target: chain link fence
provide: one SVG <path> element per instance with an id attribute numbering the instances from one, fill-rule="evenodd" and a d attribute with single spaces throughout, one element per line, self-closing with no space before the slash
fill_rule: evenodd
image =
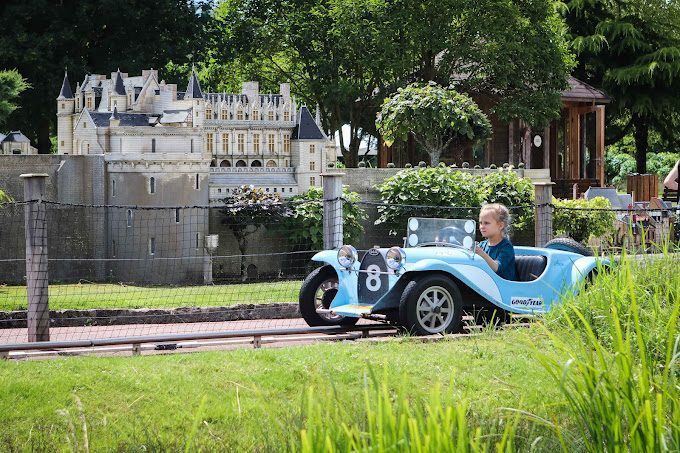
<path id="1" fill-rule="evenodd" d="M 404 246 L 408 217 L 478 219 L 480 207 L 453 207 L 390 205 L 369 201 L 343 200 L 336 189 L 327 191 L 322 200 L 257 202 L 209 207 L 190 206 L 178 207 L 91 206 L 35 201 L 2 204 L 0 210 L 0 343 L 95 339 L 247 329 L 305 327 L 297 308 L 298 293 L 304 277 L 319 265 L 310 259 L 318 251 L 351 242 L 362 254 L 372 247 Z M 608 253 L 624 249 L 651 252 L 671 243 L 677 227 L 675 210 L 667 209 L 605 210 L 594 217 L 611 224 L 603 236 L 579 238 L 597 253 Z M 572 219 L 595 213 L 542 204 L 509 207 L 513 220 L 511 239 L 515 245 L 536 246 L 565 231 L 560 231 L 563 218 Z"/>

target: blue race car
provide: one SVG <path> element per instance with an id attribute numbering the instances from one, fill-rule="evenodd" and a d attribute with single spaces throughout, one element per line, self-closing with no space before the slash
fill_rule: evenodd
<path id="1" fill-rule="evenodd" d="M 594 275 L 601 265 L 607 266 L 609 261 L 586 255 L 589 251 L 573 241 L 558 239 L 550 242 L 543 248 L 515 246 L 518 281 L 509 281 L 500 277 L 474 252 L 476 225 L 473 220 L 409 218 L 404 247 L 371 248 L 360 256 L 352 245 L 343 245 L 340 249 L 319 252 L 311 259 L 326 264 L 309 274 L 303 283 L 299 297 L 300 312 L 310 326 L 352 325 L 362 318 L 393 322 L 418 335 L 458 332 L 462 330 L 463 313 L 539 314 L 549 311 L 564 291 L 576 291 L 583 280 Z"/>

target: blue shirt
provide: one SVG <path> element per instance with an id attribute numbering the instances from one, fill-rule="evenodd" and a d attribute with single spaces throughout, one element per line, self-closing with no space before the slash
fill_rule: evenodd
<path id="1" fill-rule="evenodd" d="M 479 243 L 479 245 L 492 259 L 498 263 L 498 268 L 496 272 L 499 276 L 507 280 L 517 280 L 517 276 L 515 264 L 515 257 L 514 248 L 511 242 L 506 238 L 505 238 L 495 246 L 490 246 L 487 239 Z"/>

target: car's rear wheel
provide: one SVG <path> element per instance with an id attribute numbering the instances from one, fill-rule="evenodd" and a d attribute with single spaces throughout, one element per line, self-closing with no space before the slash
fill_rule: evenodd
<path id="1" fill-rule="evenodd" d="M 416 335 L 427 335 L 458 332 L 462 330 L 462 296 L 456 284 L 450 279 L 442 275 L 427 275 L 421 277 L 417 277 L 408 283 L 401 297 L 399 312 L 400 323 L 409 332 Z"/>
<path id="2" fill-rule="evenodd" d="M 593 254 L 590 249 L 579 242 L 571 238 L 565 237 L 559 237 L 561 238 L 556 238 L 549 241 L 543 246 L 546 248 L 570 252 L 580 254 L 584 256 L 592 256 Z"/>
<path id="3" fill-rule="evenodd" d="M 304 281 L 301 288 L 299 296 L 299 308 L 302 316 L 309 326 L 347 326 L 357 324 L 358 318 L 345 317 L 329 313 L 318 313 L 316 309 L 328 309 L 336 294 L 338 289 L 338 277 L 334 268 L 329 265 L 325 265 L 311 272 Z"/>

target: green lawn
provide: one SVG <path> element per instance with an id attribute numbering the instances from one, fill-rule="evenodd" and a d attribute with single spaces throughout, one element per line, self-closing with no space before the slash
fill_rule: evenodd
<path id="1" fill-rule="evenodd" d="M 52 284 L 49 288 L 49 301 L 50 309 L 139 308 L 159 308 L 225 306 L 237 304 L 253 304 L 287 302 L 297 302 L 301 281 L 278 281 L 269 283 L 217 285 L 173 287 L 145 287 L 115 284 Z M 0 286 L 0 311 L 23 310 L 27 309 L 26 286 Z"/>
<path id="2" fill-rule="evenodd" d="M 0 416 L 0 450 L 60 449 L 68 447 L 67 439 L 70 435 L 82 443 L 86 436 L 91 450 L 181 450 L 189 442 L 206 450 L 227 449 L 232 451 L 283 450 L 291 439 L 296 439 L 304 420 L 303 397 L 310 389 L 321 404 L 334 406 L 345 412 L 350 419 L 360 419 L 364 412 L 364 392 L 372 372 L 393 391 L 401 388 L 413 403 L 421 402 L 441 383 L 442 402 L 470 402 L 469 418 L 481 422 L 499 418 L 499 406 L 520 408 L 544 415 L 558 416 L 560 396 L 533 356 L 537 348 L 548 352 L 552 343 L 538 331 L 509 331 L 481 337 L 424 344 L 412 339 L 397 339 L 385 342 L 335 343 L 272 349 L 115 358 L 81 357 L 36 361 L 12 361 L 0 362 Z M 82 419 L 76 402 L 76 397 L 82 403 Z M 87 436 L 83 435 L 82 424 L 87 426 Z M 547 448 L 548 441 L 539 444 Z"/>

